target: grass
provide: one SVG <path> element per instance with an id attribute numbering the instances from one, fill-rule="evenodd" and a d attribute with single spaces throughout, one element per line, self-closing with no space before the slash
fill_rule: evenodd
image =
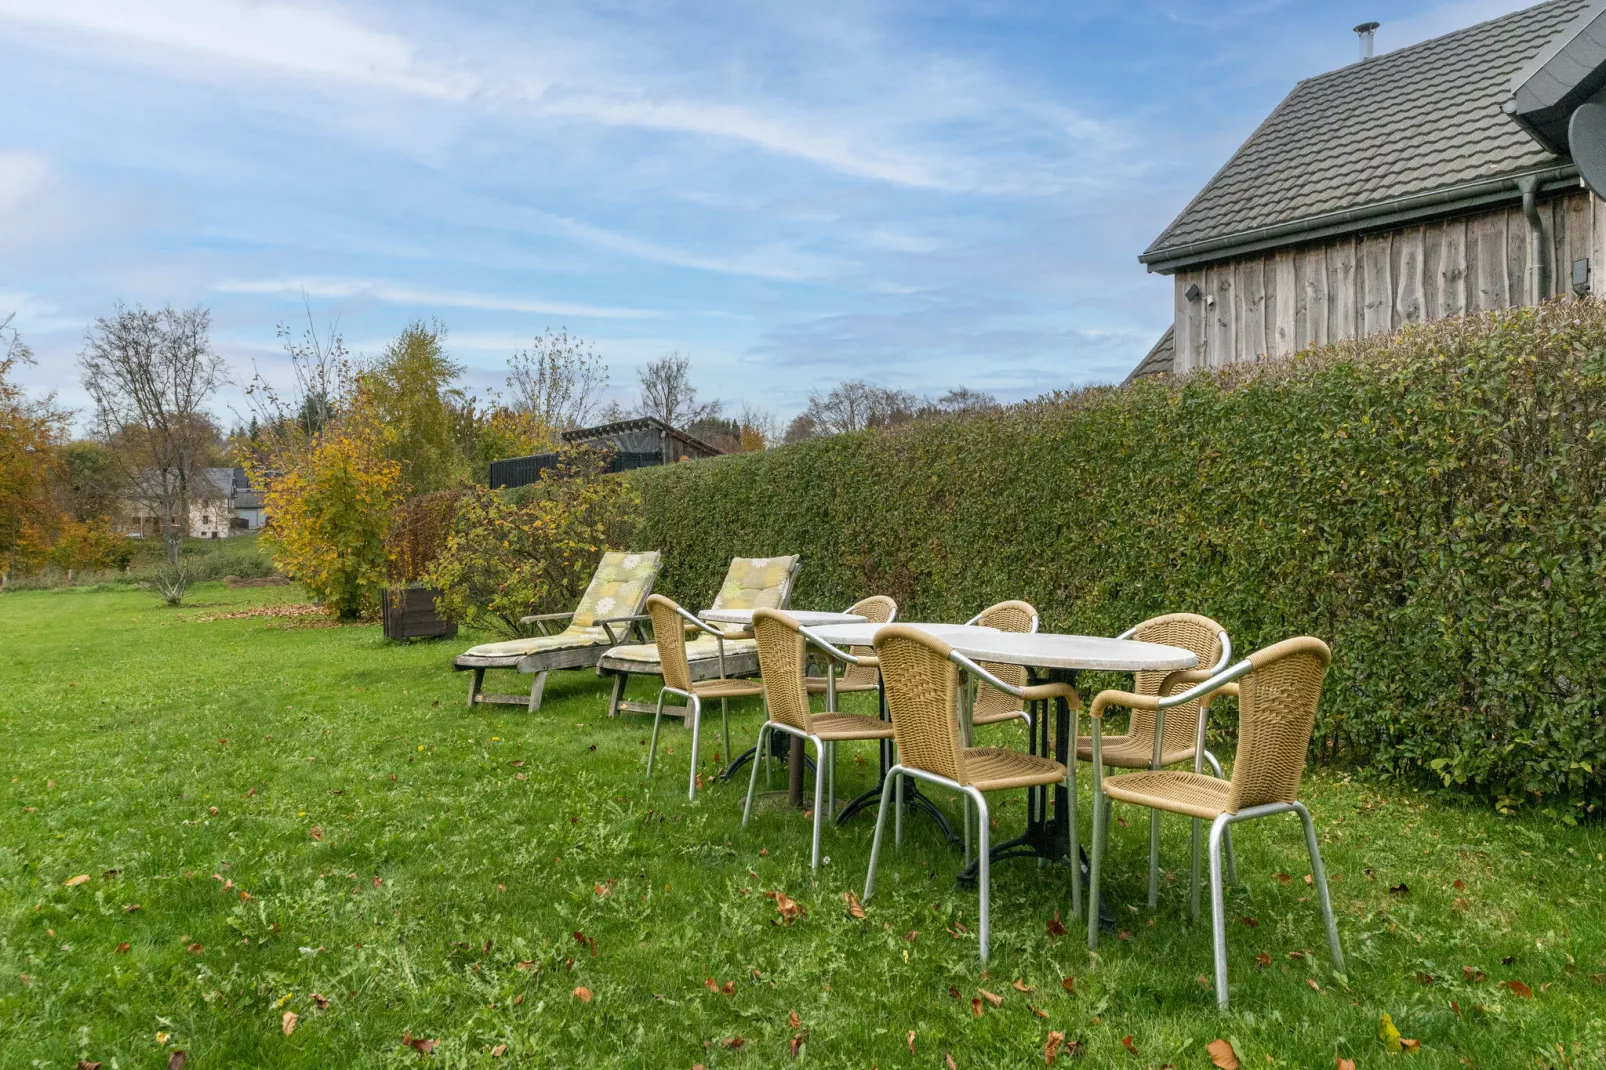
<path id="1" fill-rule="evenodd" d="M 785 1066 L 801 1032 L 800 1062 L 835 1068 L 1040 1065 L 1050 1029 L 1086 1046 L 1078 1065 L 1209 1067 L 1208 1041 L 1228 1037 L 1246 1065 L 1332 1067 L 1338 1054 L 1365 1066 L 1597 1066 L 1606 1061 L 1606 926 L 1601 907 L 1606 835 L 1323 772 L 1307 778 L 1351 968 L 1347 983 L 1331 972 L 1293 818 L 1238 828 L 1242 889 L 1229 897 L 1232 1012 L 1218 1017 L 1210 987 L 1210 930 L 1186 924 L 1186 824 L 1166 823 L 1161 909 L 1145 910 L 1146 821 L 1134 810 L 1113 831 L 1107 891 L 1127 938 L 1107 937 L 1095 968 L 1078 929 L 1055 939 L 1045 929 L 1056 910 L 1069 923 L 1069 869 L 1014 862 L 995 867 L 992 967 L 975 961 L 975 895 L 954 888 L 958 856 L 918 817 L 861 921 L 850 916 L 842 893 L 862 888 L 873 819 L 826 831 L 831 864 L 810 880 L 807 820 L 772 804 L 740 829 L 741 785 L 716 783 L 686 802 L 687 733 L 669 729 L 661 769 L 645 783 L 645 718 L 605 719 L 603 682 L 583 672 L 554 677 L 543 711 L 463 706 L 466 679 L 445 669 L 458 644 L 387 645 L 373 626 L 307 627 L 301 618 L 205 619 L 299 597 L 293 589 L 233 590 L 206 584 L 178 611 L 130 590 L 9 592 L 0 605 L 0 1066 L 160 1068 L 180 1048 L 193 1066 Z M 1419 1055 L 1388 1056 L 1376 1037 L 1381 1012 L 1422 1045 Z M 838 774 L 844 797 L 871 779 L 868 747 Z M 768 890 L 793 896 L 807 916 L 782 925 Z M 732 732 L 750 742 L 760 714 L 742 706 Z M 1001 836 L 1023 820 L 1021 801 L 999 811 Z M 403 1045 L 404 1034 L 439 1042 L 428 1058 Z M 718 731 L 706 734 L 705 771 L 713 772 Z M 978 988 L 1004 997 L 973 1016 Z"/>
<path id="2" fill-rule="evenodd" d="M 52 565 L 26 575 L 12 574 L 7 585 L 15 590 L 48 589 L 64 587 L 91 587 L 105 584 L 137 586 L 150 583 L 165 563 L 165 545 L 160 538 L 128 539 L 131 550 L 127 568 L 89 569 L 76 571 L 69 583 L 68 574 Z M 260 544 L 258 534 L 253 532 L 224 539 L 184 538 L 181 553 L 192 582 L 219 580 L 231 575 L 241 578 L 257 578 L 273 575 L 273 562 Z"/>

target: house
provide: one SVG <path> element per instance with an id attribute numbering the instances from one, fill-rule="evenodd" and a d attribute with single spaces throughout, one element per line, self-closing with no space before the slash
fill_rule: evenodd
<path id="1" fill-rule="evenodd" d="M 260 494 L 251 488 L 243 467 L 210 467 L 201 470 L 202 477 L 193 489 L 189 510 L 189 535 L 196 538 L 217 539 L 257 530 L 263 524 L 263 509 Z M 142 498 L 137 494 L 124 501 L 122 512 L 125 533 L 141 537 L 161 537 L 163 526 L 156 493 Z"/>
<path id="2" fill-rule="evenodd" d="M 1560 295 L 1588 293 L 1606 255 L 1606 206 L 1583 184 L 1570 152 L 1568 117 L 1589 100 L 1606 100 L 1606 0 L 1553 0 L 1301 81 L 1138 259 L 1150 270 L 1173 277 L 1173 322 L 1129 378 L 1286 356 L 1308 347 L 1443 317 L 1524 305 Z M 1365 56 L 1374 24 L 1359 27 Z"/>
<path id="3" fill-rule="evenodd" d="M 615 472 L 721 455 L 723 451 L 654 417 L 640 417 L 563 432 L 562 438 L 566 444 L 591 446 L 608 450 L 614 454 L 609 469 Z M 558 454 L 554 452 L 493 461 L 490 466 L 489 484 L 492 488 L 517 487 L 536 482 L 542 471 L 557 466 Z"/>

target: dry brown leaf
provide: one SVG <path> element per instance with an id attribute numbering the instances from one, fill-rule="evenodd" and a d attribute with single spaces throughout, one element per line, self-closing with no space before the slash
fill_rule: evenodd
<path id="1" fill-rule="evenodd" d="M 187 1054 L 182 1048 L 171 1053 L 167 1066 L 167 1070 L 184 1070 L 187 1060 Z"/>
<path id="2" fill-rule="evenodd" d="M 594 893 L 600 898 L 608 898 L 611 894 L 611 888 L 599 883 L 594 883 Z"/>
<path id="3" fill-rule="evenodd" d="M 1079 1039 L 1070 1041 L 1065 1048 L 1065 1053 L 1073 1058 L 1080 1058 L 1085 1054 L 1086 1048 L 1085 1042 Z"/>
<path id="4" fill-rule="evenodd" d="M 957 1070 L 955 1061 L 950 1053 L 945 1053 L 944 1058 L 945 1066 L 946 1070 Z"/>
<path id="5" fill-rule="evenodd" d="M 309 828 L 309 834 L 313 840 L 322 842 L 323 837 L 323 830 L 319 825 L 314 825 Z"/>
<path id="6" fill-rule="evenodd" d="M 704 987 L 713 992 L 718 992 L 719 988 L 719 983 L 712 977 L 705 977 Z"/>
<path id="7" fill-rule="evenodd" d="M 489 1053 L 491 1057 L 498 1058 L 506 1054 L 508 1047 L 507 1043 L 502 1043 L 493 1047 Z"/>
<path id="8" fill-rule="evenodd" d="M 282 1017 L 281 1024 L 283 1035 L 290 1036 L 295 1030 L 300 1017 L 294 1011 L 285 1011 Z"/>
<path id="9" fill-rule="evenodd" d="M 1316 980 L 1312 978 L 1307 978 L 1306 983 L 1313 991 L 1320 992 L 1321 988 Z"/>
<path id="10" fill-rule="evenodd" d="M 1280 872 L 1276 874 L 1276 880 L 1282 884 L 1292 884 L 1292 876 L 1284 872 Z"/>
<path id="11" fill-rule="evenodd" d="M 125 941 L 119 943 L 114 950 L 114 954 L 127 954 L 130 950 L 130 944 Z"/>
<path id="12" fill-rule="evenodd" d="M 782 922 L 789 925 L 800 917 L 807 917 L 806 911 L 799 904 L 784 893 L 776 892 L 773 897 Z"/>
<path id="13" fill-rule="evenodd" d="M 1263 969 L 1268 968 L 1271 963 L 1271 958 L 1268 952 L 1262 952 L 1256 955 L 1256 963 L 1258 968 Z"/>
<path id="14" fill-rule="evenodd" d="M 1074 994 L 1076 985 L 1074 977 L 1062 977 L 1061 985 L 1062 989 L 1068 994 Z"/>
<path id="15" fill-rule="evenodd" d="M 574 997 L 579 999 L 583 1003 L 588 1003 L 592 1001 L 593 995 L 592 991 L 588 988 L 584 986 L 577 986 L 572 993 Z"/>
<path id="16" fill-rule="evenodd" d="M 1024 993 L 1029 993 L 1035 990 L 1033 987 L 1024 983 L 1022 979 L 1017 978 L 1012 983 L 1012 987 L 1018 991 Z"/>
<path id="17" fill-rule="evenodd" d="M 1250 916 L 1243 916 L 1241 920 L 1243 924 L 1251 928 L 1257 928 L 1261 925 L 1257 918 Z"/>
<path id="18" fill-rule="evenodd" d="M 1048 1014 L 1029 1002 L 1028 1003 L 1028 1008 L 1037 1017 L 1047 1020 L 1049 1016 Z"/>
<path id="19" fill-rule="evenodd" d="M 88 874 L 80 874 L 68 878 L 64 882 L 64 887 L 74 887 L 87 882 L 90 878 Z"/>
<path id="20" fill-rule="evenodd" d="M 800 1050 L 807 1037 L 807 1031 L 802 1031 L 792 1035 L 789 1042 L 789 1054 L 793 1061 L 797 1060 L 799 1056 Z"/>
<path id="21" fill-rule="evenodd" d="M 1413 978 L 1420 984 L 1424 986 L 1431 986 L 1436 979 L 1434 975 L 1425 971 L 1416 971 Z"/>
<path id="22" fill-rule="evenodd" d="M 974 1017 L 981 1017 L 984 1012 L 984 1006 L 982 1000 L 978 998 L 972 998 L 971 1002 L 971 1011 Z"/>
<path id="23" fill-rule="evenodd" d="M 1354 1060 L 1335 1055 L 1335 1070 L 1356 1070 L 1356 1065 Z"/>
<path id="24" fill-rule="evenodd" d="M 1466 884 L 1464 880 L 1458 878 L 1452 883 L 1452 887 L 1456 890 L 1460 891 L 1466 889 Z"/>
<path id="25" fill-rule="evenodd" d="M 726 995 L 734 995 L 736 986 L 734 981 L 727 981 L 720 987 L 720 991 Z"/>
<path id="26" fill-rule="evenodd" d="M 133 903 L 131 904 L 127 904 L 123 909 L 125 914 L 131 914 L 138 911 L 143 907 L 138 903 Z"/>
<path id="27" fill-rule="evenodd" d="M 867 916 L 865 910 L 855 894 L 851 891 L 844 891 L 843 898 L 846 903 L 849 914 L 856 919 L 863 919 Z"/>
<path id="28" fill-rule="evenodd" d="M 1045 1050 L 1045 1064 L 1053 1065 L 1058 1055 L 1060 1048 L 1064 1041 L 1064 1033 L 1059 1031 L 1050 1031 L 1048 1035 Z"/>
<path id="29" fill-rule="evenodd" d="M 204 945 L 198 942 L 193 942 L 188 945 L 187 946 L 186 950 L 190 953 L 198 955 L 204 953 Z"/>
<path id="30" fill-rule="evenodd" d="M 97 1061 L 85 1060 L 78 1060 L 75 1064 L 74 1070 L 100 1070 L 101 1063 Z"/>
<path id="31" fill-rule="evenodd" d="M 911 1030 L 907 1032 L 906 1041 L 909 1051 L 914 1055 L 916 1051 L 916 1035 L 915 1031 Z"/>
<path id="32" fill-rule="evenodd" d="M 330 1000 L 320 993 L 314 992 L 309 995 L 314 1002 L 317 1010 L 322 1011 L 327 1009 L 330 1004 Z"/>
<path id="33" fill-rule="evenodd" d="M 1533 994 L 1530 988 L 1523 982 L 1519 980 L 1514 979 L 1499 982 L 1499 987 L 1505 987 L 1520 998 L 1529 999 L 1533 999 Z"/>
<path id="34" fill-rule="evenodd" d="M 978 988 L 977 991 L 980 996 L 985 999 L 995 1008 L 1000 1007 L 1003 1002 L 1003 997 L 988 991 L 984 989 Z"/>
<path id="35" fill-rule="evenodd" d="M 794 1030 L 801 1028 L 801 1020 L 795 1009 L 789 1010 L 788 1021 L 789 1027 Z"/>
<path id="36" fill-rule="evenodd" d="M 432 1054 L 438 1045 L 438 1041 L 434 1039 L 427 1039 L 423 1037 L 414 1037 L 409 1031 L 405 1031 L 402 1040 L 404 1045 L 412 1048 L 422 1055 Z"/>
<path id="37" fill-rule="evenodd" d="M 1060 919 L 1059 912 L 1056 910 L 1051 920 L 1046 923 L 1046 932 L 1051 938 L 1055 938 L 1066 935 L 1068 931 Z"/>
<path id="38" fill-rule="evenodd" d="M 723 1047 L 729 1050 L 738 1050 L 744 1047 L 745 1043 L 745 1037 L 738 1035 L 726 1039 L 722 1043 Z"/>
<path id="39" fill-rule="evenodd" d="M 1486 979 L 1486 973 L 1480 969 L 1476 969 L 1470 966 L 1463 966 L 1462 972 L 1465 980 L 1471 983 L 1475 983 L 1480 982 Z"/>
<path id="40" fill-rule="evenodd" d="M 1136 1057 L 1138 1053 L 1133 1040 L 1133 1036 L 1129 1034 L 1125 1036 L 1121 1039 L 1122 1046 L 1131 1054 Z"/>
<path id="41" fill-rule="evenodd" d="M 949 986 L 948 991 L 950 995 L 954 1000 L 958 1001 L 962 1000 L 962 996 L 959 990 L 954 986 Z"/>
<path id="42" fill-rule="evenodd" d="M 1239 1058 L 1229 1041 L 1219 1038 L 1211 1041 L 1206 1045 L 1206 1049 L 1210 1055 L 1212 1063 L 1219 1070 L 1239 1070 L 1241 1064 Z"/>

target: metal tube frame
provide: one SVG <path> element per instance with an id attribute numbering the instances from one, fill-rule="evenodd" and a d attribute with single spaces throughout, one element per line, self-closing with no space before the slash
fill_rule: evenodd
<path id="1" fill-rule="evenodd" d="M 816 755 L 815 782 L 815 800 L 813 822 L 811 869 L 818 872 L 821 855 L 821 836 L 824 817 L 824 793 L 831 776 L 828 757 L 834 749 L 834 745 L 821 740 L 819 736 L 808 733 L 789 725 L 767 719 L 760 729 L 757 745 L 761 754 L 768 734 L 776 730 L 813 743 Z M 757 784 L 758 762 L 755 758 L 743 811 L 742 828 L 747 827 Z"/>
<path id="2" fill-rule="evenodd" d="M 896 763 L 889 771 L 889 780 L 894 780 L 900 788 L 906 776 L 960 792 L 969 804 L 976 806 L 979 818 L 978 851 L 979 929 L 979 959 L 985 964 L 989 959 L 990 917 L 989 813 L 984 795 L 974 787 L 962 785 L 951 779 Z M 867 903 L 872 895 L 889 802 L 893 793 L 884 791 L 881 797 L 863 899 Z M 901 831 L 901 820 L 896 823 Z"/>

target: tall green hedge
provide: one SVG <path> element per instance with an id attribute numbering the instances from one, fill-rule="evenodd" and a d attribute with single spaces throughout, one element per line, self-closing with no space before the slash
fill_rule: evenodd
<path id="1" fill-rule="evenodd" d="M 1008 409 L 634 473 L 644 516 L 634 545 L 666 552 L 660 590 L 696 606 L 711 598 L 731 556 L 801 553 L 804 563 L 794 606 L 838 608 L 872 592 L 895 596 L 904 619 L 961 620 L 1000 598 L 1019 597 L 1036 604 L 1048 629 L 1112 635 L 1153 614 L 1189 609 L 1222 621 L 1242 653 L 1298 633 L 1324 637 L 1336 653 L 1320 716 L 1314 758 L 1473 788 L 1503 807 L 1537 803 L 1571 819 L 1606 799 L 1606 728 L 1602 714 L 1606 656 L 1606 306 L 1568 303 L 1462 321 L 1448 321 L 1306 353 L 1292 361 L 1120 388 L 1095 388 Z"/>

